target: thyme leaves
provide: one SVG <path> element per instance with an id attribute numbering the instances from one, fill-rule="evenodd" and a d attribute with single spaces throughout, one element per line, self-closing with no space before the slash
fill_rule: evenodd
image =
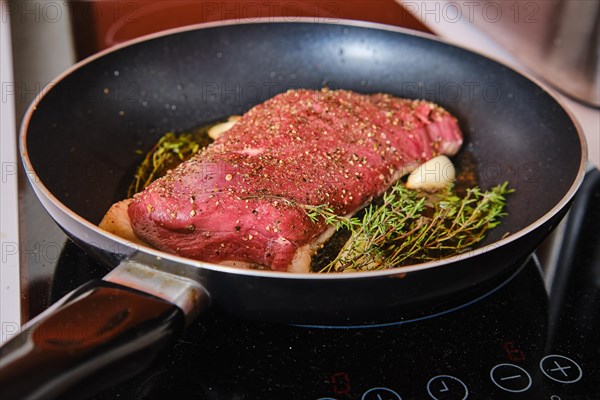
<path id="1" fill-rule="evenodd" d="M 310 206 L 303 206 L 309 218 L 313 221 L 324 220 L 326 224 L 350 231 L 350 237 L 337 256 L 318 272 L 345 272 L 386 269 L 411 263 L 430 261 L 470 250 L 477 243 L 482 240 L 486 232 L 500 223 L 501 217 L 505 215 L 504 208 L 506 201 L 506 195 L 513 191 L 506 182 L 485 192 L 478 187 L 467 189 L 463 198 L 456 195 L 451 188 L 439 193 L 428 196 L 419 191 L 407 189 L 400 181 L 383 195 L 381 204 L 373 204 L 365 208 L 362 218 L 337 216 L 328 205 Z"/>
<path id="2" fill-rule="evenodd" d="M 197 128 L 191 131 L 178 134 L 171 132 L 164 134 L 146 155 L 142 162 L 137 166 L 134 178 L 130 184 L 128 190 L 128 197 L 132 197 L 136 193 L 141 191 L 155 180 L 166 174 L 168 170 L 174 168 L 184 161 L 190 158 L 202 148 L 207 146 L 213 140 L 208 136 L 207 131 L 212 124 Z"/>

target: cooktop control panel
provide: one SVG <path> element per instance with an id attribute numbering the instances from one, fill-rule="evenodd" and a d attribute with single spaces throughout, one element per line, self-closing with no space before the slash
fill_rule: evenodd
<path id="1" fill-rule="evenodd" d="M 567 390 L 556 384 L 552 385 L 552 381 L 562 384 L 573 384 L 579 382 L 583 376 L 583 370 L 576 361 L 571 358 L 557 354 L 550 354 L 541 359 L 538 366 L 539 370 L 529 371 L 517 363 L 498 363 L 489 370 L 488 376 L 484 373 L 481 378 L 488 378 L 492 385 L 486 385 L 479 382 L 472 383 L 453 375 L 443 374 L 432 376 L 427 382 L 422 376 L 414 380 L 421 383 L 421 394 L 415 385 L 410 385 L 412 390 L 405 390 L 394 385 L 370 387 L 356 397 L 362 400 L 397 400 L 417 398 L 425 398 L 437 400 L 462 400 L 475 397 L 473 392 L 482 392 L 482 387 L 488 386 L 488 390 L 483 398 L 515 398 L 515 394 L 523 394 L 522 398 L 532 398 L 525 396 L 540 396 L 545 399 L 556 400 L 575 398 L 579 399 L 594 398 L 590 396 L 570 394 L 574 391 Z M 327 396 L 318 398 L 318 400 L 335 400 L 345 398 L 352 393 L 353 384 L 350 375 L 343 370 L 332 374 L 330 378 L 331 390 Z M 534 377 L 550 380 L 546 382 L 536 382 L 534 387 Z M 523 362 L 522 354 L 517 351 L 518 357 Z"/>

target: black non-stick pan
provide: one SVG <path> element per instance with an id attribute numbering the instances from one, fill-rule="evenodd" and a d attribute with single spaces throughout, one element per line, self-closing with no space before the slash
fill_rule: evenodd
<path id="1" fill-rule="evenodd" d="M 27 174 L 45 208 L 72 239 L 115 269 L 104 280 L 88 283 L 26 326 L 21 334 L 2 348 L 1 378 L 3 398 L 28 395 L 34 398 L 55 397 L 90 375 L 108 371 L 126 374 L 145 366 L 174 334 L 212 302 L 238 317 L 285 323 L 336 326 L 364 324 L 402 319 L 417 309 L 444 302 L 447 298 L 512 274 L 559 222 L 583 178 L 586 160 L 585 140 L 570 116 L 544 88 L 502 64 L 435 39 L 385 26 L 355 23 L 269 22 L 245 24 L 203 25 L 145 38 L 94 56 L 66 72 L 37 99 L 25 117 L 21 133 L 21 153 Z M 194 261 L 133 244 L 99 229 L 97 224 L 113 202 L 122 199 L 141 157 L 165 132 L 186 130 L 245 110 L 289 88 L 321 88 L 325 86 L 367 93 L 380 92 L 437 102 L 458 117 L 466 138 L 465 149 L 475 155 L 477 181 L 484 189 L 507 180 L 515 192 L 508 197 L 507 216 L 479 248 L 439 261 L 376 272 L 344 274 L 300 274 L 238 269 Z"/>

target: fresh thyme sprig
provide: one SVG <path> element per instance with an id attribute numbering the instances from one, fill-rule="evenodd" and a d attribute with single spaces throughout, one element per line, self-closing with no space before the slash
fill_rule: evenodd
<path id="1" fill-rule="evenodd" d="M 504 214 L 505 196 L 512 191 L 506 183 L 497 186 L 486 192 L 477 187 L 467 189 L 464 197 L 459 197 L 450 189 L 430 197 L 418 191 L 407 189 L 400 181 L 384 194 L 382 204 L 366 206 L 362 218 L 337 216 L 328 205 L 304 206 L 308 216 L 314 221 L 324 220 L 327 224 L 350 230 L 351 236 L 335 258 L 322 268 L 319 272 L 343 272 L 386 269 L 411 263 L 429 261 L 469 250 L 476 243 L 483 239 L 485 232 L 498 224 Z"/>
<path id="2" fill-rule="evenodd" d="M 172 132 L 168 132 L 163 136 L 147 154 L 143 161 L 137 168 L 134 181 L 130 185 L 128 191 L 128 197 L 142 190 L 156 179 L 163 175 L 170 169 L 189 158 L 200 150 L 201 145 L 192 133 L 182 133 L 177 135 Z"/>

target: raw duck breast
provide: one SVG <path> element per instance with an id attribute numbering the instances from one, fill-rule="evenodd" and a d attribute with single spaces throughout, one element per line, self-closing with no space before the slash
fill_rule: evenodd
<path id="1" fill-rule="evenodd" d="M 462 145 L 462 135 L 456 119 L 443 109 L 427 101 L 403 99 L 384 94 L 363 95 L 348 90 L 290 90 L 252 108 L 229 130 L 196 155 L 153 183 L 128 202 L 128 216 L 135 235 L 145 242 L 163 251 L 207 262 L 285 271 L 308 271 L 312 253 L 332 232 L 324 222 L 314 222 L 307 216 L 305 205 L 329 205 L 338 215 L 351 215 L 380 195 L 398 179 L 425 161 L 439 154 L 454 155 Z"/>

